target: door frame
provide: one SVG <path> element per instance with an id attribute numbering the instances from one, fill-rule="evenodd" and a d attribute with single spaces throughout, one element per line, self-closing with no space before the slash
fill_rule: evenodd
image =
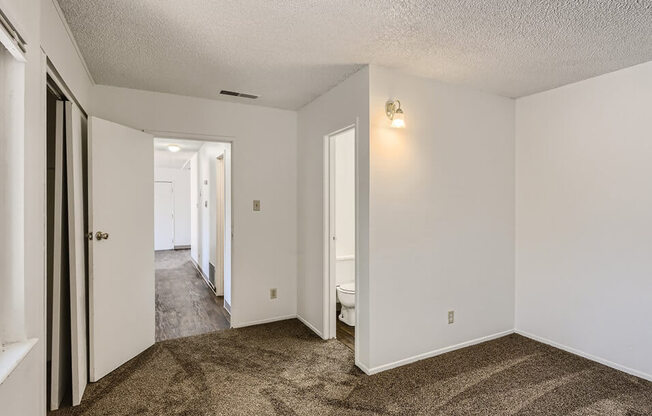
<path id="1" fill-rule="evenodd" d="M 357 118 L 355 123 L 334 131 L 324 136 L 323 141 L 323 275 L 323 339 L 336 339 L 336 326 L 337 322 L 336 311 L 336 303 L 337 299 L 335 270 L 336 258 L 334 237 L 335 217 L 335 186 L 334 182 L 335 166 L 335 159 L 334 150 L 335 136 L 352 129 L 354 130 L 355 165 L 354 169 L 355 191 L 355 267 L 355 278 L 356 328 L 359 321 L 358 316 L 359 312 L 358 267 L 358 196 L 359 192 L 358 179 L 358 164 L 357 160 L 359 133 Z M 357 358 L 358 352 L 357 343 L 357 336 L 355 340 L 356 347 L 354 353 Z"/>
<path id="2" fill-rule="evenodd" d="M 235 173 L 233 168 L 235 157 L 235 136 L 212 135 L 187 132 L 164 131 L 152 130 L 142 130 L 153 135 L 155 139 L 171 139 L 182 140 L 199 141 L 211 143 L 222 143 L 230 145 L 230 186 L 231 210 L 230 208 L 231 219 L 230 223 L 231 229 L 231 251 L 230 255 L 231 291 L 230 297 L 231 301 L 227 308 L 226 299 L 224 302 L 224 308 L 229 314 L 231 318 L 229 321 L 230 327 L 233 327 L 233 306 L 236 302 L 234 297 L 233 287 L 235 279 L 234 264 L 233 260 L 235 250 L 234 246 L 235 224 L 234 196 L 236 192 L 234 185 L 234 181 Z M 152 172 L 152 180 L 155 181 L 154 172 Z"/>

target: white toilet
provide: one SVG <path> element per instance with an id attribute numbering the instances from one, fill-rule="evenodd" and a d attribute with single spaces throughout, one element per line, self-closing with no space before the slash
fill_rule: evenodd
<path id="1" fill-rule="evenodd" d="M 338 318 L 347 325 L 351 326 L 355 326 L 355 281 L 352 282 L 344 283 L 337 286 L 336 289 L 338 299 L 341 304 L 341 311 Z"/>

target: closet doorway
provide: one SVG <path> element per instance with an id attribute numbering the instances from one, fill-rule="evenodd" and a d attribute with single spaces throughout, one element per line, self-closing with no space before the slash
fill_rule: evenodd
<path id="1" fill-rule="evenodd" d="M 66 405 L 79 405 L 88 380 L 88 310 L 87 304 L 88 270 L 88 242 L 86 238 L 87 220 L 87 171 L 85 157 L 87 146 L 87 116 L 63 91 L 60 83 L 48 75 L 46 95 L 47 209 L 47 271 L 46 275 L 47 301 L 47 391 L 49 409 L 54 410 Z"/>

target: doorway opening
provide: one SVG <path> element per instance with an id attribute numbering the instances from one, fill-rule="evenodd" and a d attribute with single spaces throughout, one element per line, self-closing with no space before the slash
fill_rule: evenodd
<path id="1" fill-rule="evenodd" d="M 328 326 L 331 336 L 336 338 L 354 351 L 355 339 L 356 313 L 356 210 L 356 166 L 355 162 L 356 132 L 355 127 L 348 127 L 326 137 L 327 156 L 325 178 L 328 185 L 325 190 L 327 220 L 328 228 L 324 234 L 327 239 L 326 262 L 328 289 Z"/>
<path id="2" fill-rule="evenodd" d="M 170 138 L 154 138 L 154 209 L 156 341 L 160 341 L 226 329 L 230 327 L 231 277 L 231 143 L 226 143 Z"/>
<path id="3" fill-rule="evenodd" d="M 46 113 L 46 239 L 46 343 L 47 347 L 46 396 L 49 410 L 80 404 L 88 379 L 88 273 L 87 204 L 87 137 L 86 133 L 87 117 L 65 92 L 60 81 L 53 79 L 48 72 L 45 91 Z"/>

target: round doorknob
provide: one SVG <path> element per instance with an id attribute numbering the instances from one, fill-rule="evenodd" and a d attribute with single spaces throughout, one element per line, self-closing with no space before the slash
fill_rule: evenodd
<path id="1" fill-rule="evenodd" d="M 95 236 L 96 238 L 96 240 L 100 240 L 105 239 L 105 240 L 109 238 L 109 234 L 105 232 L 98 231 Z"/>

